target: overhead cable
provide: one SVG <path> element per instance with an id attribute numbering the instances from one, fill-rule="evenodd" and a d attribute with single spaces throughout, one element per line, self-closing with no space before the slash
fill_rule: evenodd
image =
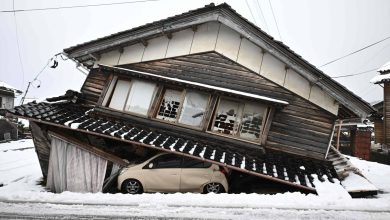
<path id="1" fill-rule="evenodd" d="M 21 56 L 21 52 L 19 39 L 18 28 L 16 16 L 16 15 L 15 11 L 13 14 L 15 26 L 16 41 L 17 45 L 17 49 L 19 61 L 22 74 L 22 87 L 24 87 L 24 78 L 25 76 L 24 71 L 24 67 Z M 13 10 L 15 6 L 15 0 L 13 0 Z"/>
<path id="2" fill-rule="evenodd" d="M 270 6 L 274 21 L 276 26 L 280 41 L 282 41 L 282 39 L 279 29 L 278 25 L 274 12 L 272 5 L 270 0 L 268 0 Z"/>
<path id="3" fill-rule="evenodd" d="M 357 50 L 354 51 L 345 55 L 330 61 L 318 67 L 320 68 L 335 62 L 352 55 L 362 51 L 369 48 L 373 46 L 389 39 L 390 39 L 390 36 L 387 37 L 382 39 L 366 46 Z"/>
<path id="4" fill-rule="evenodd" d="M 368 73 L 374 71 L 375 71 L 378 69 L 376 68 L 368 70 L 362 72 L 351 74 L 344 75 L 332 77 L 330 77 L 334 79 L 337 78 L 342 78 L 354 76 L 363 74 Z"/>
<path id="5" fill-rule="evenodd" d="M 253 19 L 255 24 L 258 25 L 255 18 L 250 6 L 248 2 L 248 0 L 245 0 L 247 6 L 249 10 L 252 17 L 252 19 Z"/>
<path id="6" fill-rule="evenodd" d="M 161 0 L 134 0 L 136 1 L 117 2 L 109 3 L 96 4 L 78 5 L 70 6 L 50 7 L 42 8 L 22 9 L 17 9 L 13 8 L 13 10 L 4 10 L 0 11 L 0 13 L 11 13 L 22 12 L 39 11 L 43 11 L 54 10 L 65 9 L 80 8 L 93 7 L 106 6 L 117 5 L 130 4 L 148 2 L 156 2 Z"/>
<path id="7" fill-rule="evenodd" d="M 268 32 L 269 30 L 268 25 L 265 18 L 263 11 L 259 2 L 259 0 L 256 0 L 257 6 L 259 7 L 261 16 L 263 19 L 265 24 L 265 28 L 266 28 Z"/>

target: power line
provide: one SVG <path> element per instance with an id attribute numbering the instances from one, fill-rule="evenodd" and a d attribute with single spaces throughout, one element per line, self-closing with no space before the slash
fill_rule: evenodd
<path id="1" fill-rule="evenodd" d="M 362 72 L 351 74 L 344 75 L 332 77 L 330 77 L 334 79 L 337 78 L 342 78 L 354 76 L 359 75 L 370 72 L 375 71 L 379 68 L 375 68 L 373 69 L 367 70 Z"/>
<path id="2" fill-rule="evenodd" d="M 371 47 L 384 41 L 388 39 L 390 39 L 390 36 L 387 37 L 383 39 L 368 45 L 364 47 L 354 51 L 345 55 L 328 62 L 318 67 L 320 68 L 335 62 L 352 55 L 364 50 Z"/>
<path id="3" fill-rule="evenodd" d="M 270 6 L 274 21 L 276 25 L 277 30 L 279 37 L 280 41 L 282 41 L 282 39 L 279 29 L 278 25 L 274 12 L 272 5 L 270 0 L 268 0 Z"/>
<path id="4" fill-rule="evenodd" d="M 248 0 L 245 0 L 247 6 L 254 21 L 256 25 L 258 25 L 255 18 L 250 6 L 249 5 Z"/>
<path id="5" fill-rule="evenodd" d="M 256 0 L 257 6 L 258 6 L 260 10 L 261 16 L 263 18 L 265 25 L 266 29 L 269 31 L 268 25 L 264 16 L 264 14 L 262 10 L 261 6 L 259 2 L 259 0 Z"/>
<path id="6" fill-rule="evenodd" d="M 110 3 L 97 4 L 77 5 L 71 6 L 51 7 L 41 8 L 23 9 L 19 9 L 15 10 L 14 6 L 13 9 L 14 10 L 4 10 L 0 11 L 0 13 L 13 13 L 20 12 L 39 11 L 55 10 L 64 9 L 80 8 L 93 7 L 106 6 L 117 5 L 130 4 L 148 2 L 156 2 L 161 0 L 137 0 L 135 1 L 118 2 Z"/>
<path id="7" fill-rule="evenodd" d="M 18 52 L 19 61 L 22 73 L 22 87 L 24 87 L 24 68 L 21 56 L 19 39 L 18 34 L 18 29 L 16 17 L 16 13 L 14 12 L 13 14 L 14 18 L 15 28 L 16 40 Z M 13 10 L 15 6 L 15 0 L 13 0 Z"/>

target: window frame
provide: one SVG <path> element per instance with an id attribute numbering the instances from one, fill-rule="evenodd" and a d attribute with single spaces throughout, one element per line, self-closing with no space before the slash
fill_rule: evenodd
<path id="1" fill-rule="evenodd" d="M 153 112 L 152 117 L 154 120 L 162 122 L 179 126 L 183 127 L 190 128 L 201 131 L 208 123 L 207 116 L 207 112 L 212 108 L 211 103 L 212 98 L 212 94 L 199 90 L 195 89 L 191 89 L 184 87 L 175 86 L 167 85 L 163 85 L 163 88 L 161 92 L 160 97 L 158 97 L 158 102 L 156 102 L 155 108 Z M 194 126 L 182 123 L 179 122 L 180 117 L 183 109 L 184 102 L 187 92 L 187 90 L 191 90 L 196 91 L 200 93 L 206 93 L 208 96 L 207 103 L 201 124 L 198 126 Z M 158 112 L 163 100 L 165 93 L 167 89 L 176 90 L 182 91 L 181 92 L 181 100 L 178 111 L 177 117 L 175 121 L 170 121 L 162 119 L 157 118 Z"/>
<path id="2" fill-rule="evenodd" d="M 112 110 L 121 112 L 141 117 L 148 118 L 153 110 L 154 102 L 155 104 L 157 97 L 158 99 L 158 93 L 160 89 L 161 85 L 159 83 L 155 83 L 156 86 L 153 92 L 152 98 L 150 101 L 149 109 L 147 111 L 145 115 L 127 110 L 126 111 L 126 106 L 132 87 L 133 89 L 133 84 L 134 80 L 137 80 L 142 82 L 146 82 L 150 83 L 150 81 L 142 79 L 134 78 L 122 77 L 115 75 L 114 76 L 111 81 L 108 90 L 104 96 L 102 106 L 108 108 Z M 109 107 L 110 104 L 112 100 L 113 95 L 117 86 L 117 84 L 119 80 L 128 81 L 130 82 L 130 86 L 127 92 L 124 104 L 122 108 L 123 109 L 117 109 Z M 107 95 L 110 96 L 106 98 Z"/>
<path id="3" fill-rule="evenodd" d="M 219 133 L 215 131 L 212 130 L 214 126 L 217 112 L 221 103 L 221 100 L 224 99 L 230 101 L 238 102 L 239 104 L 239 108 L 243 103 L 243 106 L 240 112 L 240 121 L 242 121 L 243 114 L 245 107 L 246 103 L 253 103 L 257 104 L 254 100 L 240 99 L 232 97 L 226 96 L 220 95 L 222 96 L 219 96 L 212 115 L 206 132 L 220 136 L 251 143 L 260 144 L 262 145 L 264 141 L 263 139 L 264 139 L 263 135 L 268 134 L 268 130 L 266 133 L 264 130 L 269 122 L 270 124 L 272 120 L 272 119 L 270 115 L 271 111 L 272 113 L 274 108 L 273 106 L 266 103 L 259 103 L 265 105 L 265 109 L 266 109 L 263 114 L 263 118 L 262 123 L 260 129 L 260 135 L 258 139 L 254 140 L 252 140 L 240 137 L 239 135 L 242 124 L 240 122 L 240 124 L 237 130 L 236 134 L 232 135 Z"/>

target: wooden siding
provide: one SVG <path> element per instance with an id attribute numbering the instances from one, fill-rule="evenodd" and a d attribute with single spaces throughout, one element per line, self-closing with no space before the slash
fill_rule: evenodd
<path id="1" fill-rule="evenodd" d="M 374 127 L 375 137 L 375 141 L 376 145 L 378 143 L 382 144 L 383 142 L 383 133 L 384 129 L 383 124 L 383 120 L 378 120 L 378 119 L 374 121 Z"/>
<path id="2" fill-rule="evenodd" d="M 98 102 L 100 97 L 103 92 L 104 88 L 107 86 L 109 75 L 100 72 L 96 70 L 92 70 L 88 75 L 81 89 L 81 92 L 85 95 L 86 103 L 96 105 Z"/>
<path id="3" fill-rule="evenodd" d="M 35 123 L 37 122 L 30 121 L 30 127 L 36 152 L 38 157 L 42 172 L 44 178 L 46 179 L 48 172 L 50 153 L 50 142 L 47 133 L 47 127 L 46 125 Z"/>
<path id="4" fill-rule="evenodd" d="M 125 65 L 123 67 L 136 70 L 208 84 L 261 95 L 286 101 L 290 103 L 288 106 L 282 109 L 277 109 L 269 132 L 265 147 L 317 158 L 324 158 L 335 118 L 332 114 L 322 109 L 317 106 L 282 87 L 239 65 L 220 54 L 213 52 L 185 56 L 154 61 Z"/>
<path id="5" fill-rule="evenodd" d="M 384 102 L 383 106 L 384 110 L 384 125 L 383 123 L 384 129 L 384 144 L 390 145 L 390 82 L 385 82 L 384 85 Z"/>

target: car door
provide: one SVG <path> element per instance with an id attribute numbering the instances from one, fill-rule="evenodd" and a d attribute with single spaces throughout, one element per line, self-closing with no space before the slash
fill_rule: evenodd
<path id="1" fill-rule="evenodd" d="M 144 174 L 143 176 L 144 182 L 143 184 L 147 191 L 160 192 L 178 192 L 180 189 L 180 178 L 181 166 L 182 158 L 172 154 L 164 154 L 154 159 L 143 167 Z"/>
<path id="2" fill-rule="evenodd" d="M 213 170 L 209 168 L 211 165 L 210 163 L 199 160 L 197 160 L 189 158 L 183 158 L 182 168 L 180 180 L 180 191 L 183 192 L 201 192 L 202 188 L 201 188 L 204 184 L 208 183 L 211 179 L 213 174 Z"/>

